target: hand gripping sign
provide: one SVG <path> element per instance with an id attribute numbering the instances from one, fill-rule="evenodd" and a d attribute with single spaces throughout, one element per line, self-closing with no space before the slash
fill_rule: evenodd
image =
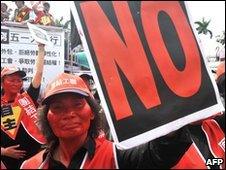
<path id="1" fill-rule="evenodd" d="M 83 43 L 91 68 L 94 73 L 94 77 L 97 87 L 115 142 L 126 149 L 151 140 L 164 135 L 190 123 L 213 115 L 218 112 L 223 110 L 214 80 L 206 66 L 201 52 L 193 31 L 192 24 L 188 15 L 185 2 L 169 1 L 123 1 L 101 2 L 103 1 L 78 2 L 74 1 L 71 5 L 77 28 Z"/>

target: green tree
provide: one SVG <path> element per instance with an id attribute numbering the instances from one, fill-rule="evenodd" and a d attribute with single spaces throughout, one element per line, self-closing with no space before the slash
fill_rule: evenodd
<path id="1" fill-rule="evenodd" d="M 195 29 L 198 31 L 198 34 L 206 34 L 204 35 L 210 34 L 210 38 L 214 37 L 213 36 L 212 30 L 211 32 L 208 28 L 208 27 L 211 21 L 211 20 L 206 21 L 203 17 L 202 20 L 203 21 L 197 21 L 194 23 L 198 25 L 199 26 Z"/>
<path id="2" fill-rule="evenodd" d="M 59 27 L 63 27 L 65 29 L 69 28 L 69 25 L 71 21 L 69 20 L 64 23 L 63 22 L 63 17 L 59 18 L 61 19 L 55 19 L 55 26 Z"/>

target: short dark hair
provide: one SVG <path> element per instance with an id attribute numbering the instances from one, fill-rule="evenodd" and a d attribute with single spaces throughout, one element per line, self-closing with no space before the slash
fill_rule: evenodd
<path id="1" fill-rule="evenodd" d="M 98 137 L 101 130 L 105 132 L 108 130 L 104 128 L 106 127 L 106 121 L 104 121 L 104 112 L 102 108 L 97 102 L 94 98 L 90 97 L 84 97 L 91 108 L 94 114 L 94 119 L 92 120 L 91 121 L 90 127 L 88 131 L 88 135 L 93 138 L 97 138 Z M 47 142 L 47 146 L 48 148 L 52 148 L 59 144 L 59 141 L 57 137 L 53 132 L 50 126 L 47 118 L 47 114 L 49 110 L 49 104 L 46 104 L 39 108 L 38 111 L 39 121 L 42 133 L 43 133 L 46 138 Z"/>
<path id="2" fill-rule="evenodd" d="M 18 1 L 11 1 L 16 3 L 17 2 L 20 2 Z M 21 2 L 24 4 L 25 2 L 24 1 L 20 1 Z"/>
<path id="3" fill-rule="evenodd" d="M 48 2 L 44 2 L 43 5 L 44 6 L 46 6 L 50 8 L 50 4 Z"/>

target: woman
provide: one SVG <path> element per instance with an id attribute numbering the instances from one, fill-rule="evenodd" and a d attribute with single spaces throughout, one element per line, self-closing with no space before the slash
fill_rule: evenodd
<path id="1" fill-rule="evenodd" d="M 45 141 L 45 139 L 42 134 L 39 130 L 37 122 L 37 115 L 36 108 L 35 104 L 39 94 L 43 71 L 44 59 L 44 52 L 45 52 L 43 44 L 38 44 L 38 56 L 36 62 L 36 71 L 33 78 L 31 83 L 27 91 L 21 93 L 23 86 L 23 81 L 26 75 L 26 73 L 13 66 L 11 67 L 5 67 L 1 72 L 1 84 L 3 92 L 1 99 L 1 159 L 7 169 L 18 169 L 23 161 L 28 158 L 32 156 L 39 151 L 41 146 Z"/>
<path id="2" fill-rule="evenodd" d="M 44 98 L 42 102 L 43 106 L 40 110 L 40 118 L 41 128 L 47 140 L 47 149 L 40 152 L 22 164 L 21 169 L 77 169 L 81 168 L 88 169 L 104 169 L 127 168 L 169 168 L 173 166 L 187 149 L 191 143 L 187 134 L 180 130 L 172 136 L 164 137 L 157 139 L 153 142 L 149 142 L 143 145 L 127 150 L 121 150 L 117 148 L 113 142 L 106 140 L 103 136 L 99 136 L 101 130 L 99 117 L 103 111 L 98 103 L 96 102 L 88 88 L 82 79 L 78 76 L 62 73 L 53 80 L 46 88 Z"/>

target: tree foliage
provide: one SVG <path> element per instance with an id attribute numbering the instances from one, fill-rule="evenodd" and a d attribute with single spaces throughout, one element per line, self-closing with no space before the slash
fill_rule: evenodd
<path id="1" fill-rule="evenodd" d="M 208 29 L 209 23 L 210 25 L 211 20 L 206 21 L 205 18 L 202 18 L 202 21 L 197 21 L 194 23 L 198 25 L 199 26 L 195 29 L 198 31 L 198 34 L 206 34 L 204 35 L 210 34 L 210 38 L 214 37 L 213 36 L 213 35 L 212 31 Z"/>
<path id="2" fill-rule="evenodd" d="M 59 27 L 63 27 L 65 29 L 69 28 L 69 23 L 70 25 L 71 20 L 69 20 L 64 23 L 63 22 L 63 16 L 59 19 L 55 19 L 55 26 Z"/>

